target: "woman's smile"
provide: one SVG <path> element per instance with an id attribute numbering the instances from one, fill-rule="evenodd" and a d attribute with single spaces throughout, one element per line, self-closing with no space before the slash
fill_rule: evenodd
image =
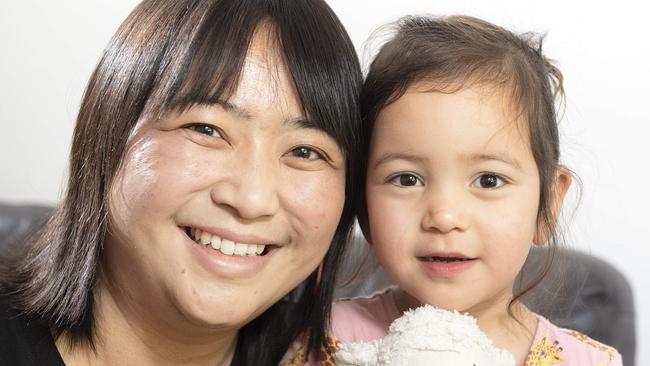
<path id="1" fill-rule="evenodd" d="M 230 233 L 222 236 L 194 227 L 185 226 L 180 228 L 185 240 L 188 249 L 201 267 L 219 278 L 228 278 L 235 279 L 255 276 L 266 267 L 267 263 L 271 261 L 276 251 L 283 245 L 273 241 L 253 236 L 234 235 Z M 223 229 L 218 232 L 223 233 Z"/>

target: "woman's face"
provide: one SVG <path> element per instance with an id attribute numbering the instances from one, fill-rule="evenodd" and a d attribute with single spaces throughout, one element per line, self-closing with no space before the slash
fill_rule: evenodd
<path id="1" fill-rule="evenodd" d="M 219 329 L 237 329 L 267 309 L 312 273 L 325 255 L 339 221 L 344 202 L 345 159 L 335 140 L 312 125 L 303 114 L 298 97 L 278 51 L 259 33 L 253 40 L 238 89 L 230 99 L 210 105 L 197 105 L 185 111 L 169 114 L 158 120 L 145 121 L 131 140 L 121 169 L 112 187 L 110 204 L 111 230 L 105 250 L 104 275 L 106 288 L 132 311 L 174 327 L 198 326 Z"/>

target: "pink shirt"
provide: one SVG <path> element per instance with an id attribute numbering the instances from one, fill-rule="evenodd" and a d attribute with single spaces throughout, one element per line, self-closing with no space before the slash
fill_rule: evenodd
<path id="1" fill-rule="evenodd" d="M 538 326 L 525 365 L 530 366 L 622 366 L 622 360 L 620 355 L 615 349 L 598 342 L 576 331 L 560 328 L 552 324 L 544 317 L 538 315 Z M 331 335 L 335 342 L 346 343 L 376 339 L 386 336 L 390 324 L 401 315 L 398 309 L 392 292 L 390 288 L 367 297 L 337 300 L 333 305 L 331 323 Z M 299 344 L 293 347 L 284 359 L 282 365 L 330 365 L 323 362 L 307 361 L 293 355 L 301 353 Z"/>

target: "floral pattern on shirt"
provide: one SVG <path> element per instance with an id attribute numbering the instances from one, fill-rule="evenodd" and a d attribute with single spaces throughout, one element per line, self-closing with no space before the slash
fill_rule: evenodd
<path id="1" fill-rule="evenodd" d="M 320 348 L 318 366 L 335 366 L 336 364 L 334 357 L 335 353 L 338 351 L 339 343 L 333 336 L 326 336 L 326 343 L 322 344 Z M 291 356 L 285 358 L 280 362 L 279 366 L 303 366 L 308 364 L 308 359 L 305 354 L 305 348 L 301 343 L 296 343 L 297 348 L 288 352 Z"/>

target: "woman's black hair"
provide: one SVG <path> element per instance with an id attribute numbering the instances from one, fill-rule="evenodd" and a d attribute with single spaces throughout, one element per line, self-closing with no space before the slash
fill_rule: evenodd
<path id="1" fill-rule="evenodd" d="M 81 105 L 72 142 L 68 183 L 64 198 L 51 219 L 14 258 L 0 261 L 0 289 L 13 295 L 14 306 L 30 317 L 49 324 L 55 337 L 65 334 L 74 342 L 88 342 L 93 346 L 93 293 L 101 266 L 102 251 L 108 229 L 108 202 L 110 189 L 124 155 L 127 142 L 138 121 L 196 104 L 226 99 L 236 90 L 249 45 L 256 29 L 263 23 L 269 24 L 301 101 L 305 115 L 338 142 L 346 157 L 346 199 L 341 218 L 331 245 L 323 261 L 323 277 L 317 284 L 315 272 L 297 289 L 240 330 L 233 365 L 276 365 L 293 339 L 302 334 L 309 336 L 309 351 L 318 357 L 318 350 L 324 339 L 336 274 L 345 244 L 351 232 L 355 211 L 352 198 L 357 195 L 358 149 L 360 118 L 358 102 L 362 81 L 360 67 L 352 44 L 339 20 L 323 0 L 191 0 L 179 1 L 145 0 L 130 14 L 109 43 L 88 83 Z"/>

